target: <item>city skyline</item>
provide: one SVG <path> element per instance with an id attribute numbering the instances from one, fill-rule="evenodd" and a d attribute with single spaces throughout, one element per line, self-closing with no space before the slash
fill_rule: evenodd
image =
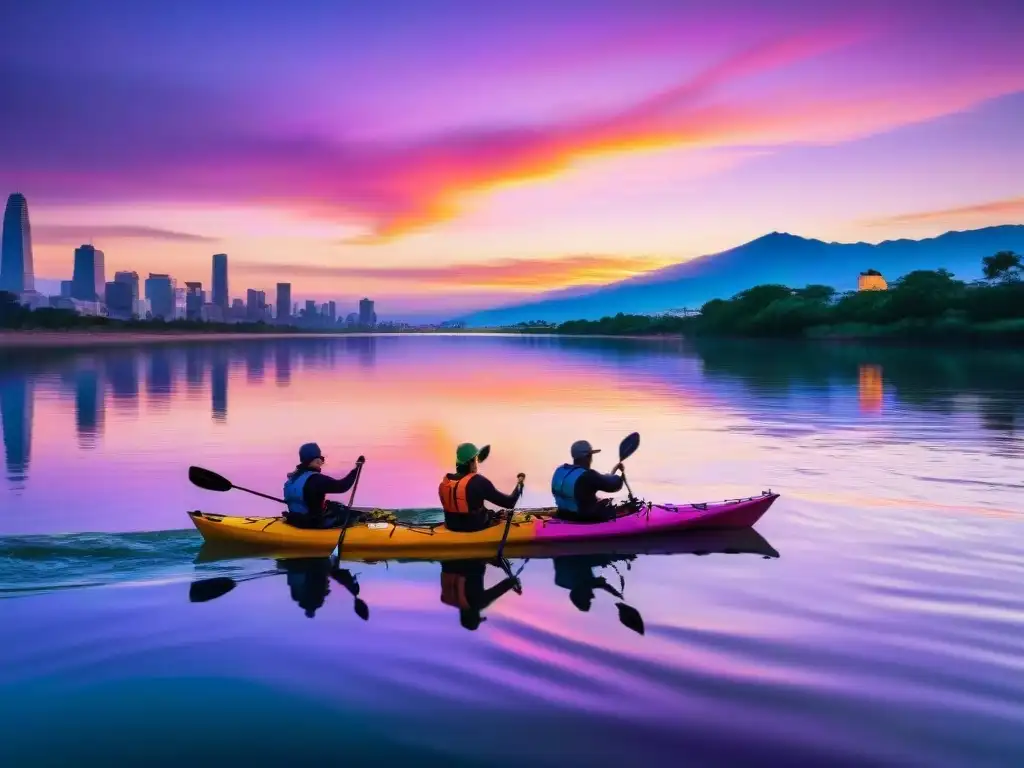
<path id="1" fill-rule="evenodd" d="M 0 94 L 11 115 L 0 129 L 0 189 L 21 190 L 33 201 L 36 275 L 57 280 L 65 248 L 95 238 L 113 270 L 168 271 L 184 281 L 207 280 L 211 252 L 231 253 L 233 280 L 272 296 L 276 281 L 289 279 L 296 294 L 345 305 L 371 294 L 391 307 L 451 314 L 522 298 L 527 293 L 612 281 L 781 231 L 824 240 L 876 242 L 1021 221 L 1024 216 L 1024 143 L 1018 127 L 1024 120 L 1024 10 L 1019 3 L 948 0 L 932 5 L 865 2 L 850 8 L 789 0 L 767 6 L 736 0 L 715 4 L 554 2 L 520 11 L 455 2 L 423 2 L 394 12 L 314 2 L 315 12 L 287 18 L 292 35 L 278 36 L 286 9 L 252 8 L 213 45 L 180 53 L 198 25 L 196 10 L 181 7 L 173 17 L 151 8 L 130 13 L 106 0 L 84 12 L 48 13 L 43 2 L 18 8 L 24 34 L 0 51 Z M 106 39 L 104 66 L 69 55 L 82 33 Z M 110 41 L 104 31 L 116 11 L 122 35 Z M 42 98 L 53 107 L 43 123 L 32 107 Z M 261 52 L 271 43 L 276 53 L 272 65 Z M 356 81 L 335 76 L 356 69 Z"/>

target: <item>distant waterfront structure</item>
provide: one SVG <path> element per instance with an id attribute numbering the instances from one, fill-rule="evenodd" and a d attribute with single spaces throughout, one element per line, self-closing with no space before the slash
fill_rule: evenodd
<path id="1" fill-rule="evenodd" d="M 246 314 L 247 319 L 254 322 L 265 319 L 266 315 L 266 296 L 265 292 L 252 289 L 247 289 Z"/>
<path id="2" fill-rule="evenodd" d="M 107 316 L 114 319 L 127 320 L 132 319 L 137 304 L 132 295 L 132 287 L 130 283 L 116 280 L 106 283 L 104 299 L 107 310 Z"/>
<path id="3" fill-rule="evenodd" d="M 291 283 L 277 283 L 276 290 L 276 300 L 277 318 L 278 322 L 284 322 L 290 319 L 292 309 L 291 290 Z"/>
<path id="4" fill-rule="evenodd" d="M 858 291 L 873 290 L 887 290 L 887 283 L 881 273 L 872 269 L 861 272 L 858 278 Z"/>
<path id="5" fill-rule="evenodd" d="M 72 284 L 72 298 L 81 301 L 93 302 L 102 301 L 105 293 L 105 253 L 91 245 L 83 245 L 75 250 Z"/>
<path id="6" fill-rule="evenodd" d="M 139 318 L 146 319 L 148 312 L 148 304 L 140 295 L 140 279 L 138 273 L 134 271 L 117 271 L 114 276 L 114 282 L 127 284 L 130 288 L 132 304 L 130 314 Z"/>
<path id="7" fill-rule="evenodd" d="M 183 287 L 175 287 L 174 292 L 174 309 L 172 319 L 177 320 L 186 318 L 187 300 L 186 289 Z"/>
<path id="8" fill-rule="evenodd" d="M 347 315 L 346 320 L 346 325 L 350 327 L 357 326 L 359 318 L 357 313 L 353 312 Z"/>
<path id="9" fill-rule="evenodd" d="M 212 258 L 212 296 L 211 303 L 222 308 L 226 316 L 230 305 L 228 283 L 228 259 L 227 254 L 214 254 Z"/>
<path id="10" fill-rule="evenodd" d="M 232 300 L 231 305 L 226 317 L 226 320 L 233 322 L 244 321 L 246 317 L 246 304 L 240 297 Z"/>
<path id="11" fill-rule="evenodd" d="M 8 198 L 4 214 L 0 255 L 0 290 L 18 294 L 34 291 L 34 265 L 27 200 L 21 193 L 12 193 Z"/>
<path id="12" fill-rule="evenodd" d="M 373 327 L 376 323 L 376 314 L 374 310 L 374 301 L 364 297 L 359 303 L 359 325 L 367 327 Z"/>
<path id="13" fill-rule="evenodd" d="M 185 282 L 185 289 L 186 294 L 185 299 L 185 319 L 198 321 L 202 319 L 202 311 L 204 303 L 204 294 L 201 282 Z"/>
<path id="14" fill-rule="evenodd" d="M 331 325 L 335 325 L 337 318 L 337 306 L 335 301 L 330 301 L 327 305 L 327 317 Z"/>
<path id="15" fill-rule="evenodd" d="M 169 321 L 175 319 L 176 291 L 176 280 L 167 274 L 157 273 L 151 273 L 145 282 L 145 296 L 149 303 L 153 319 L 159 318 Z"/>
<path id="16" fill-rule="evenodd" d="M 60 297 L 69 299 L 72 297 L 73 281 L 71 280 L 62 280 L 60 286 Z"/>
<path id="17" fill-rule="evenodd" d="M 317 311 L 316 304 L 314 300 L 306 300 L 304 314 L 307 320 L 312 320 L 316 317 Z"/>

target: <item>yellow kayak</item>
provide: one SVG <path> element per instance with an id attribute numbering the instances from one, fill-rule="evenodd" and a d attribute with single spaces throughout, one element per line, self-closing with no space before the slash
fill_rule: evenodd
<path id="1" fill-rule="evenodd" d="M 662 535 L 694 530 L 743 529 L 752 527 L 779 496 L 775 493 L 765 492 L 758 496 L 727 501 L 676 505 L 646 503 L 638 508 L 625 508 L 614 520 L 598 523 L 576 523 L 555 519 L 554 509 L 522 510 L 514 514 L 504 551 L 510 556 L 569 542 L 602 542 L 606 548 L 610 541 Z M 390 513 L 391 519 L 358 523 L 348 528 L 344 536 L 343 553 L 364 560 L 380 560 L 394 558 L 439 559 L 485 557 L 494 555 L 505 531 L 504 521 L 478 532 L 452 532 L 442 524 L 403 523 Z M 191 510 L 189 517 L 207 543 L 243 545 L 309 556 L 331 553 L 338 541 L 340 529 L 306 529 L 292 526 L 281 517 L 228 516 Z M 371 517 L 389 515 L 386 511 L 361 509 Z"/>

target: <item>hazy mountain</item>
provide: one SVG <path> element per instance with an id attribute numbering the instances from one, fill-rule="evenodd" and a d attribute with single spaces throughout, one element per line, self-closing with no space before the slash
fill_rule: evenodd
<path id="1" fill-rule="evenodd" d="M 774 282 L 798 287 L 813 283 L 830 285 L 841 291 L 855 289 L 859 272 L 875 268 L 890 280 L 917 269 L 947 268 L 962 280 L 981 278 L 981 259 L 1002 249 L 1024 253 L 1024 225 L 1007 225 L 960 232 L 948 232 L 938 237 L 921 240 L 900 239 L 878 243 L 828 243 L 784 233 L 772 233 L 732 249 L 708 255 L 573 296 L 542 297 L 529 302 L 476 312 L 459 318 L 471 326 L 501 325 L 533 320 L 560 322 L 575 319 L 596 319 L 617 313 L 651 313 L 684 307 L 697 308 L 713 298 L 727 298 L 755 285 Z"/>

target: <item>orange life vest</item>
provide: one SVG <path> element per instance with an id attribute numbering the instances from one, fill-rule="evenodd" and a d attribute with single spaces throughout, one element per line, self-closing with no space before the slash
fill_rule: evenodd
<path id="1" fill-rule="evenodd" d="M 468 608 L 469 604 L 466 594 L 466 580 L 465 576 L 455 573 L 449 573 L 441 572 L 441 601 L 447 605 L 462 609 Z"/>
<path id="2" fill-rule="evenodd" d="M 477 473 L 470 473 L 456 481 L 454 481 L 445 476 L 439 487 L 439 495 L 442 508 L 446 514 L 467 514 L 471 512 L 468 502 L 467 491 L 469 482 Z"/>

